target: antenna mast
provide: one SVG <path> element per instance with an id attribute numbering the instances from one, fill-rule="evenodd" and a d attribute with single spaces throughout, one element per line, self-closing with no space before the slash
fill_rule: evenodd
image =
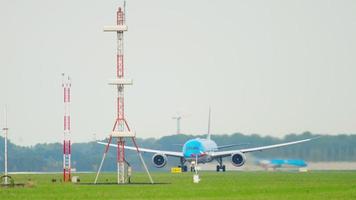
<path id="1" fill-rule="evenodd" d="M 63 181 L 65 182 L 69 182 L 71 178 L 71 145 L 70 134 L 71 130 L 70 115 L 70 100 L 71 94 L 70 96 L 71 81 L 70 77 L 64 75 L 66 74 L 62 73 L 62 84 L 64 95 L 64 130 L 63 151 Z"/>
<path id="2" fill-rule="evenodd" d="M 97 173 L 94 183 L 97 183 L 98 178 L 106 156 L 109 149 L 109 146 L 113 138 L 116 138 L 117 146 L 117 164 L 118 184 L 122 184 L 127 183 L 128 179 L 128 169 L 129 165 L 125 158 L 125 139 L 130 138 L 135 146 L 139 157 L 141 162 L 149 177 L 151 184 L 153 181 L 136 143 L 135 137 L 135 133 L 131 131 L 125 116 L 124 111 L 124 87 L 133 84 L 132 79 L 128 79 L 124 78 L 124 32 L 128 30 L 126 23 L 125 11 L 126 7 L 126 2 L 124 2 L 123 8 L 119 7 L 117 11 L 116 24 L 115 26 L 108 26 L 104 27 L 104 31 L 109 32 L 115 32 L 117 36 L 117 54 L 116 59 L 117 63 L 116 68 L 116 75 L 115 79 L 111 80 L 108 84 L 115 86 L 117 91 L 117 107 L 116 113 L 117 115 L 106 147 L 99 167 Z"/>
<path id="3" fill-rule="evenodd" d="M 4 173 L 5 177 L 4 181 L 5 184 L 9 184 L 8 181 L 8 149 L 7 144 L 8 138 L 8 134 L 7 117 L 7 106 L 5 106 L 5 127 L 3 128 L 4 136 L 4 141 L 5 139 L 4 144 Z"/>

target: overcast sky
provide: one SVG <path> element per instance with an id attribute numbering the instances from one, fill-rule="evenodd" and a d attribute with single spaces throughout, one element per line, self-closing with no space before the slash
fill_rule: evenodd
<path id="1" fill-rule="evenodd" d="M 134 78 L 134 85 L 125 90 L 127 119 L 139 137 L 158 137 L 173 134 L 176 128 L 175 121 L 170 118 L 178 112 L 188 117 L 182 119 L 182 132 L 195 135 L 206 133 L 207 128 L 208 106 L 212 108 L 212 132 L 216 134 L 227 134 L 241 132 L 246 134 L 259 133 L 263 135 L 279 136 L 306 131 L 327 134 L 356 133 L 356 1 L 350 0 L 254 0 L 250 1 L 234 0 L 217 1 L 195 0 L 168 1 L 164 0 L 128 0 L 127 5 L 127 24 L 130 30 L 125 33 L 125 51 L 126 77 Z M 61 142 L 63 138 L 63 109 L 61 81 L 61 73 L 65 72 L 72 77 L 72 141 L 77 142 L 90 141 L 108 136 L 114 122 L 116 90 L 106 82 L 115 76 L 116 34 L 102 32 L 103 25 L 114 25 L 117 7 L 122 1 L 94 1 L 0 0 L 0 105 L 1 109 L 0 127 L 4 126 L 4 108 L 7 103 L 8 113 L 9 138 L 14 142 L 23 145 L 31 145 L 41 142 Z"/>

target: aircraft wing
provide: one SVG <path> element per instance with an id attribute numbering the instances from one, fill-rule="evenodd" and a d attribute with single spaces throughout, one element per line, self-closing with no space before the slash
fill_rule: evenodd
<path id="1" fill-rule="evenodd" d="M 167 156 L 178 157 L 183 157 L 183 153 L 181 152 L 167 151 L 157 150 L 142 148 L 138 148 L 140 152 L 152 153 L 163 154 Z M 136 147 L 127 146 L 123 146 L 126 148 L 124 149 L 132 150 L 136 151 Z M 101 142 L 96 142 L 103 145 L 107 145 L 107 143 Z M 111 147 L 117 147 L 117 145 L 115 144 L 110 144 Z"/>
<path id="2" fill-rule="evenodd" d="M 308 139 L 301 140 L 290 142 L 277 144 L 273 145 L 269 145 L 265 146 L 257 147 L 242 149 L 237 150 L 225 151 L 212 152 L 211 155 L 214 157 L 224 157 L 232 155 L 232 154 L 241 152 L 242 153 L 246 153 L 260 151 L 282 147 L 297 144 L 307 142 L 317 138 L 310 138 Z"/>
<path id="3" fill-rule="evenodd" d="M 217 147 L 217 149 L 230 148 L 230 147 L 241 146 L 247 145 L 250 143 L 240 143 L 242 144 L 237 144 L 223 145 Z"/>

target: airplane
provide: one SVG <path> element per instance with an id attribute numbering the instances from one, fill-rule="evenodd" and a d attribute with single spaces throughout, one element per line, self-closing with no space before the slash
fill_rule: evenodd
<path id="1" fill-rule="evenodd" d="M 139 148 L 139 151 L 149 153 L 153 153 L 152 162 L 157 168 L 163 168 L 167 163 L 167 157 L 173 157 L 180 158 L 180 166 L 184 172 L 187 171 L 187 166 L 184 164 L 187 162 L 191 163 L 203 164 L 211 162 L 215 160 L 219 163 L 216 167 L 217 172 L 221 171 L 225 172 L 226 168 L 222 161 L 223 157 L 229 157 L 232 164 L 236 167 L 240 167 L 244 165 L 246 161 L 246 157 L 245 154 L 248 153 L 283 147 L 296 144 L 307 142 L 317 138 L 312 138 L 301 140 L 277 144 L 258 147 L 246 148 L 239 149 L 226 151 L 218 151 L 221 149 L 231 147 L 239 145 L 234 144 L 230 145 L 218 146 L 211 138 L 210 134 L 208 134 L 207 138 L 199 138 L 191 139 L 184 143 L 183 147 L 181 152 L 171 151 L 158 150 L 143 148 Z M 136 151 L 136 147 L 126 146 L 125 145 L 125 149 L 132 150 Z M 117 144 L 108 144 L 112 147 L 117 147 Z M 98 142 L 100 144 L 107 145 L 107 143 Z"/>
<path id="2" fill-rule="evenodd" d="M 196 165 L 201 164 L 208 163 L 213 161 L 217 161 L 216 171 L 218 172 L 222 171 L 225 172 L 227 168 L 223 164 L 223 157 L 230 157 L 230 162 L 236 167 L 240 167 L 244 165 L 246 161 L 246 153 L 254 152 L 277 148 L 301 143 L 307 142 L 317 138 L 312 138 L 301 140 L 277 144 L 258 147 L 248 148 L 243 148 L 234 150 L 224 151 L 220 151 L 221 149 L 226 148 L 240 146 L 243 144 L 234 144 L 219 146 L 211 139 L 210 126 L 210 120 L 211 112 L 209 107 L 209 114 L 208 129 L 207 138 L 199 138 L 191 139 L 186 142 L 182 146 L 182 151 L 178 152 L 174 151 L 168 151 L 151 149 L 143 148 L 139 148 L 139 151 L 154 154 L 152 158 L 152 163 L 158 168 L 164 167 L 167 163 L 167 157 L 175 157 L 180 159 L 180 166 L 183 172 L 187 172 L 187 167 L 185 164 L 186 162 L 190 163 L 191 171 L 194 171 Z M 124 145 L 125 149 L 132 150 L 136 151 L 136 147 L 125 146 Z M 117 144 L 108 144 L 112 147 L 116 147 L 117 149 Z M 107 143 L 99 142 L 99 144 L 108 145 Z"/>
<path id="3" fill-rule="evenodd" d="M 303 160 L 293 159 L 274 159 L 270 160 L 259 160 L 255 163 L 258 163 L 256 164 L 262 167 L 266 170 L 271 169 L 275 170 L 277 168 L 287 168 L 285 167 L 292 168 L 303 168 L 307 167 L 307 163 Z"/>

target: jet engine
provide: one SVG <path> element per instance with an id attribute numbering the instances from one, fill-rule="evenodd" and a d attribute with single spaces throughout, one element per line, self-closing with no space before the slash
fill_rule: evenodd
<path id="1" fill-rule="evenodd" d="M 152 162 L 157 168 L 161 168 L 165 166 L 167 163 L 167 159 L 166 155 L 162 154 L 155 154 L 152 158 Z"/>
<path id="2" fill-rule="evenodd" d="M 239 153 L 232 154 L 231 159 L 232 164 L 236 167 L 240 167 L 245 164 L 246 158 L 246 157 L 243 153 L 239 152 Z"/>

